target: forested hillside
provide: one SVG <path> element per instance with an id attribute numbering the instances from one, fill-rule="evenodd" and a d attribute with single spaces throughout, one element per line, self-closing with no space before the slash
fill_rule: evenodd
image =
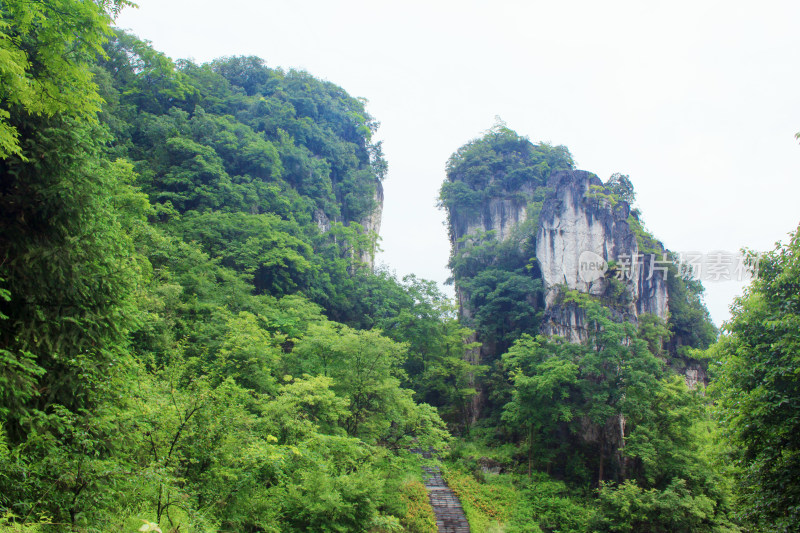
<path id="1" fill-rule="evenodd" d="M 422 479 L 423 452 L 438 452 L 442 477 L 460 499 L 473 532 L 717 531 L 798 531 L 798 282 L 798 236 L 760 259 L 750 253 L 750 267 L 760 275 L 733 307 L 733 317 L 720 334 L 710 322 L 698 280 L 645 227 L 631 178 L 617 173 L 605 180 L 576 168 L 568 148 L 533 142 L 500 123 L 452 154 L 439 200 L 449 216 L 455 303 L 432 282 L 411 275 L 401 279 L 375 265 L 387 168 L 366 101 L 306 72 L 277 68 L 258 57 L 224 57 L 205 64 L 172 60 L 135 36 L 113 28 L 113 17 L 130 2 L 9 1 L 0 8 L 0 531 L 434 532 L 437 524 Z M 603 271 L 587 276 L 576 254 L 588 250 L 603 262 Z M 635 255 L 647 259 L 638 267 L 622 260 Z"/>
<path id="2" fill-rule="evenodd" d="M 465 332 L 455 320 L 451 305 L 432 283 L 411 277 L 403 281 L 373 269 L 386 163 L 372 136 L 377 127 L 362 101 L 307 73 L 269 68 L 259 58 L 224 58 L 206 65 L 172 61 L 132 35 L 108 30 L 109 16 L 96 4 L 64 1 L 61 7 L 12 1 L 3 9 L 4 85 L 0 258 L 3 438 L 0 445 L 0 503 L 8 523 L 55 530 L 132 531 L 142 526 L 166 530 L 218 531 L 395 530 L 415 517 L 408 512 L 419 470 L 409 447 L 442 446 L 450 438 L 434 401 L 446 419 L 458 419 L 463 396 Z"/>

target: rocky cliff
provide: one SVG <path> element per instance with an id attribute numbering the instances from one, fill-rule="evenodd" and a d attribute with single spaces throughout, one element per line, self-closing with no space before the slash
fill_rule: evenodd
<path id="1" fill-rule="evenodd" d="M 644 229 L 637 210 L 630 208 L 636 193 L 628 177 L 617 173 L 604 183 L 592 173 L 577 170 L 567 147 L 532 142 L 500 124 L 458 149 L 447 163 L 447 179 L 441 187 L 440 202 L 448 211 L 452 256 L 450 261 L 462 322 L 476 330 L 476 340 L 482 343 L 479 353 L 469 354 L 474 360 L 492 364 L 524 334 L 557 335 L 577 344 L 588 338 L 585 310 L 568 293 L 573 290 L 593 296 L 619 322 L 641 323 L 645 316 L 662 320 L 670 333 L 655 350 L 693 386 L 707 381 L 704 362 L 693 358 L 695 349 L 706 349 L 717 334 L 702 300 L 703 284 L 683 278 L 662 244 Z"/>
<path id="2" fill-rule="evenodd" d="M 559 296 L 566 290 L 574 290 L 593 295 L 605 301 L 619 319 L 635 321 L 641 313 L 653 314 L 666 321 L 668 317 L 668 293 L 664 269 L 661 265 L 663 246 L 660 254 L 641 254 L 637 239 L 629 224 L 630 208 L 626 202 L 617 200 L 605 190 L 601 181 L 593 174 L 583 171 L 563 171 L 553 175 L 547 183 L 549 191 L 542 208 L 535 240 L 535 250 L 544 288 L 544 319 L 542 325 L 542 333 L 562 336 L 576 343 L 586 339 L 585 326 L 581 310 L 572 306 L 567 307 L 559 303 Z"/>
<path id="3" fill-rule="evenodd" d="M 603 299 L 619 319 L 635 321 L 641 313 L 653 314 L 666 321 L 668 317 L 668 293 L 664 270 L 660 263 L 664 249 L 659 242 L 660 253 L 641 254 L 637 238 L 629 223 L 630 206 L 608 194 L 599 178 L 586 171 L 573 170 L 553 173 L 544 187 L 526 183 L 512 194 L 503 190 L 503 196 L 488 199 L 479 211 L 451 213 L 451 238 L 454 251 L 462 250 L 465 245 L 464 237 L 493 230 L 495 240 L 506 241 L 531 215 L 538 218 L 529 236 L 521 235 L 521 246 L 528 244 L 534 250 L 537 267 L 533 275 L 542 281 L 543 297 L 539 303 L 534 298 L 531 305 L 538 305 L 543 313 L 541 331 L 546 334 L 562 336 L 575 343 L 586 338 L 584 319 L 581 309 L 560 303 L 560 295 L 566 290 L 577 290 Z M 462 317 L 470 319 L 475 313 L 463 288 L 457 283 L 457 291 Z M 534 198 L 542 196 L 545 202 L 536 202 Z"/>
<path id="4" fill-rule="evenodd" d="M 365 232 L 380 235 L 380 232 L 384 202 L 384 192 L 382 183 L 376 179 L 376 187 L 373 199 L 374 203 L 373 210 L 360 222 L 364 228 Z M 361 261 L 365 263 L 369 266 L 370 270 L 374 269 L 374 260 L 377 247 L 373 247 L 372 249 L 362 254 Z"/>
<path id="5" fill-rule="evenodd" d="M 373 197 L 373 209 L 359 222 L 363 226 L 364 232 L 368 234 L 373 233 L 379 237 L 380 232 L 384 202 L 384 191 L 383 186 L 380 180 L 375 180 L 375 191 Z M 313 222 L 323 234 L 330 231 L 332 222 L 322 209 L 316 209 L 313 214 Z M 366 250 L 361 253 L 359 257 L 360 261 L 368 266 L 370 270 L 374 270 L 374 260 L 377 244 L 370 250 Z"/>
<path id="6" fill-rule="evenodd" d="M 554 172 L 546 182 L 537 187 L 529 183 L 514 191 L 503 190 L 499 196 L 488 198 L 479 210 L 465 211 L 452 210 L 450 231 L 454 254 L 464 256 L 474 253 L 467 246 L 468 237 L 493 232 L 491 238 L 509 245 L 523 255 L 533 255 L 528 266 L 529 275 L 540 283 L 540 294 L 518 294 L 514 297 L 538 312 L 538 331 L 548 336 L 558 335 L 578 344 L 588 338 L 585 313 L 577 304 L 564 302 L 562 297 L 566 291 L 575 290 L 599 298 L 617 321 L 637 322 L 644 313 L 656 316 L 672 327 L 666 251 L 660 242 L 648 238 L 646 246 L 642 245 L 638 220 L 628 204 L 610 192 L 597 176 L 586 171 L 569 170 Z M 678 352 L 670 354 L 670 364 L 683 374 L 691 387 L 708 382 L 704 364 Z M 462 320 L 480 329 L 468 283 L 460 283 L 456 279 L 456 292 Z M 470 355 L 475 363 L 499 356 L 506 347 L 494 337 L 478 335 L 473 339 L 483 342 L 481 350 Z M 669 346 L 675 346 L 674 337 Z"/>
<path id="7" fill-rule="evenodd" d="M 534 186 L 528 184 L 519 189 L 513 196 L 507 194 L 503 197 L 490 198 L 478 211 L 463 211 L 455 213 L 451 217 L 451 244 L 455 249 L 461 246 L 460 239 L 465 236 L 474 235 L 480 232 L 494 231 L 497 239 L 504 241 L 510 237 L 512 230 L 527 220 L 527 209 L 536 192 Z"/>

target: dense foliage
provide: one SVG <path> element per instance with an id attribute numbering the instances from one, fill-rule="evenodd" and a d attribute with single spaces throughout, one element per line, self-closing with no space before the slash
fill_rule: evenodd
<path id="1" fill-rule="evenodd" d="M 713 357 L 720 360 L 714 388 L 719 404 L 718 414 L 729 445 L 744 521 L 760 531 L 796 531 L 800 520 L 800 413 L 798 406 L 800 400 L 800 336 L 800 232 L 794 232 L 789 241 L 757 260 L 754 255 L 752 266 L 757 278 L 732 308 L 733 316 L 725 326 L 723 338 L 711 350 Z"/>
<path id="2" fill-rule="evenodd" d="M 554 147 L 544 143 L 535 144 L 506 127 L 505 123 L 499 122 L 484 135 L 465 144 L 452 155 L 447 164 L 447 178 L 441 189 L 440 202 L 452 215 L 456 212 L 471 216 L 478 215 L 489 199 L 503 196 L 511 198 L 543 185 L 553 171 L 573 168 L 572 156 L 565 146 Z"/>
<path id="3" fill-rule="evenodd" d="M 526 206 L 525 219 L 501 240 L 494 231 L 473 230 L 454 245 L 450 265 L 464 314 L 431 281 L 372 269 L 378 236 L 373 232 L 386 166 L 365 101 L 307 73 L 270 68 L 258 57 L 230 57 L 199 65 L 189 61 L 174 62 L 135 37 L 109 27 L 127 1 L 9 1 L 0 4 L 0 412 L 0 529 L 11 531 L 309 531 L 432 532 L 437 528 L 421 477 L 419 448 L 445 453 L 444 476 L 461 499 L 474 531 L 717 531 L 798 529 L 797 419 L 798 236 L 761 260 L 759 278 L 737 303 L 723 339 L 702 354 L 717 336 L 702 301 L 702 285 L 669 266 L 669 319 L 642 315 L 636 324 L 615 319 L 608 300 L 564 291 L 562 301 L 583 311 L 589 337 L 581 344 L 539 335 L 542 288 L 532 240 L 550 174 L 574 166 L 567 148 L 533 143 L 500 124 L 452 155 L 440 199 L 454 224 L 483 229 L 492 200 Z M 703 389 L 690 390 L 674 368 L 717 359 L 716 424 Z M 631 179 L 617 173 L 595 193 L 611 203 L 636 201 Z M 634 209 L 628 221 L 643 251 L 663 252 Z"/>
<path id="4" fill-rule="evenodd" d="M 688 531 L 735 531 L 730 481 L 721 467 L 710 410 L 701 390 L 691 391 L 653 350 L 670 334 L 666 326 L 656 319 L 635 324 L 615 321 L 599 300 L 573 291 L 564 298 L 586 311 L 589 338 L 583 344 L 570 343 L 558 338 L 524 335 L 502 356 L 502 369 L 510 387 L 500 420 L 478 425 L 467 442 L 457 445 L 450 455 L 446 479 L 459 495 L 474 531 Z"/>
<path id="5" fill-rule="evenodd" d="M 528 428 L 520 436 L 527 440 L 529 461 L 537 460 L 539 468 L 582 486 L 596 479 L 603 511 L 597 529 L 625 532 L 624 517 L 631 505 L 646 505 L 640 500 L 650 493 L 655 502 L 674 493 L 680 504 L 666 512 L 655 512 L 630 519 L 632 530 L 669 531 L 710 531 L 727 522 L 728 504 L 724 482 L 701 450 L 711 445 L 702 425 L 708 419 L 699 391 L 689 391 L 683 379 L 671 374 L 650 348 L 669 333 L 663 325 L 656 328 L 613 321 L 604 307 L 584 294 L 573 293 L 568 296 L 585 310 L 588 323 L 589 339 L 583 344 L 564 343 L 557 339 L 522 337 L 503 358 L 514 386 L 511 402 L 506 405 L 503 419 L 510 423 L 510 428 Z"/>
<path id="6" fill-rule="evenodd" d="M 447 301 L 431 283 L 411 278 L 403 282 L 369 267 L 378 236 L 368 230 L 386 167 L 378 146 L 369 139 L 377 126 L 359 101 L 334 85 L 301 72 L 270 69 L 257 58 L 226 58 L 206 65 L 176 64 L 132 36 L 107 28 L 119 5 L 64 1 L 54 4 L 5 3 L 2 10 L 3 77 L 3 95 L 0 211 L 4 230 L 0 236 L 0 503 L 3 525 L 18 529 L 90 531 L 175 530 L 210 531 L 371 531 L 425 530 L 431 509 L 418 496 L 418 461 L 409 448 L 443 445 L 450 437 L 436 408 L 417 399 L 436 401 L 447 419 L 459 424 L 462 404 L 473 394 L 464 377 L 474 369 L 462 360 L 469 331 L 459 326 Z M 48 104 L 38 91 L 60 102 Z"/>
<path id="7" fill-rule="evenodd" d="M 157 225 L 167 233 L 196 244 L 226 267 L 245 273 L 259 293 L 279 295 L 301 292 L 324 307 L 330 317 L 354 324 L 371 310 L 360 308 L 354 293 L 368 273 L 360 263 L 371 261 L 376 236 L 363 229 L 376 204 L 385 167 L 379 145 L 369 141 L 378 124 L 366 113 L 363 101 L 348 96 L 342 89 L 301 72 L 267 68 L 259 58 L 225 58 L 203 66 L 183 61 L 178 65 L 130 35 L 119 33 L 105 46 L 108 55 L 99 63 L 97 78 L 106 105 L 102 115 L 115 137 L 111 154 L 133 160 L 139 184 L 156 209 Z"/>

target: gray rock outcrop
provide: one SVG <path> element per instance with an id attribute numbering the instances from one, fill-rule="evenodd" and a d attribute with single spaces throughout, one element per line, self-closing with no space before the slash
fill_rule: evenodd
<path id="1" fill-rule="evenodd" d="M 532 186 L 528 185 L 522 187 L 513 198 L 492 198 L 483 206 L 479 212 L 465 212 L 454 214 L 451 220 L 451 236 L 453 249 L 459 249 L 460 245 L 458 241 L 463 237 L 469 235 L 474 235 L 480 232 L 494 231 L 497 239 L 503 241 L 510 237 L 514 229 L 527 220 L 527 209 L 528 203 L 533 196 L 534 191 Z"/>
<path id="2" fill-rule="evenodd" d="M 384 202 L 384 191 L 382 183 L 376 180 L 376 186 L 375 193 L 373 198 L 374 202 L 374 206 L 373 211 L 364 218 L 361 223 L 366 233 L 374 232 L 376 235 L 380 235 L 380 232 Z M 367 264 L 370 270 L 374 269 L 375 248 L 363 253 L 360 259 L 363 263 Z"/>
<path id="3" fill-rule="evenodd" d="M 384 201 L 384 192 L 382 183 L 376 180 L 376 187 L 373 199 L 375 208 L 359 222 L 363 228 L 365 233 L 373 232 L 379 236 L 381 226 Z M 316 209 L 313 214 L 313 221 L 322 233 L 327 233 L 331 229 L 332 222 L 322 209 Z M 367 265 L 370 270 L 374 270 L 374 259 L 376 250 L 373 246 L 373 249 L 362 252 L 358 259 L 363 263 Z"/>
<path id="4" fill-rule="evenodd" d="M 635 321 L 641 313 L 651 313 L 666 321 L 668 314 L 668 296 L 665 272 L 661 265 L 662 254 L 641 254 L 635 234 L 629 224 L 630 208 L 626 202 L 617 202 L 604 192 L 602 181 L 592 174 L 584 171 L 565 171 L 554 174 L 547 183 L 549 191 L 540 214 L 535 249 L 545 292 L 545 310 L 542 333 L 562 336 L 575 343 L 586 339 L 586 330 L 582 311 L 577 306 L 560 304 L 559 297 L 565 290 L 574 290 L 608 300 L 613 313 L 621 320 Z"/>

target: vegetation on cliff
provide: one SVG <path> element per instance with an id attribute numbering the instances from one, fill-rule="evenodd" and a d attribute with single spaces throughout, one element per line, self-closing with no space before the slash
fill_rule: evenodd
<path id="1" fill-rule="evenodd" d="M 669 315 L 666 321 L 643 313 L 636 322 L 620 319 L 620 302 L 631 303 L 621 283 L 602 298 L 564 290 L 558 300 L 583 312 L 588 337 L 580 344 L 541 335 L 544 288 L 533 242 L 550 175 L 575 167 L 566 147 L 532 143 L 500 123 L 453 154 L 439 200 L 450 216 L 454 251 L 450 262 L 462 312 L 430 281 L 372 269 L 386 166 L 365 101 L 305 72 L 272 68 L 256 57 L 225 57 L 206 64 L 171 60 L 134 36 L 110 28 L 114 16 L 129 1 L 8 1 L 0 6 L 0 408 L 0 529 L 11 531 L 431 531 L 436 528 L 415 450 L 434 446 L 445 453 L 444 475 L 461 499 L 475 531 L 797 531 L 797 427 L 798 235 L 761 260 L 758 279 L 738 302 L 719 342 L 702 301 L 702 284 L 690 279 L 674 257 L 668 268 Z M 614 207 L 636 201 L 630 178 L 617 173 L 590 194 Z M 641 252 L 663 251 L 634 208 L 627 221 Z M 690 389 L 680 375 L 681 363 L 704 366 L 710 361 L 713 386 Z M 507 206 L 516 213 L 512 223 L 498 226 L 492 218 Z"/>
<path id="2" fill-rule="evenodd" d="M 609 279 L 612 296 L 594 297 L 573 291 L 562 293 L 555 305 L 580 311 L 588 337 L 578 344 L 539 335 L 544 304 L 543 284 L 534 249 L 539 216 L 551 171 L 572 168 L 566 149 L 535 145 L 501 125 L 456 151 L 448 166 L 448 178 L 441 190 L 441 203 L 448 211 L 453 242 L 451 268 L 462 307 L 462 320 L 476 330 L 483 362 L 492 365 L 487 378 L 477 378 L 477 388 L 485 393 L 481 419 L 468 438 L 489 446 L 482 451 L 509 476 L 508 482 L 517 492 L 536 491 L 543 475 L 564 481 L 570 504 L 586 510 L 585 520 L 570 527 L 574 531 L 716 531 L 733 526 L 729 481 L 715 471 L 715 446 L 708 429 L 712 426 L 708 403 L 697 390 L 691 391 L 675 372 L 713 342 L 716 333 L 701 299 L 702 284 L 682 275 L 679 263 L 668 264 L 669 313 L 666 322 L 653 315 L 640 315 L 637 324 L 620 319 L 619 303 L 632 304 L 626 286 Z M 614 208 L 635 202 L 635 192 L 629 177 L 616 173 L 603 185 L 591 190 L 591 200 Z M 665 254 L 662 245 L 644 228 L 639 211 L 632 208 L 628 222 L 641 253 Z M 498 235 L 492 210 L 500 201 L 517 200 L 524 215 Z M 501 521 L 512 530 L 528 530 L 519 516 L 509 508 Z M 525 180 L 509 179 L 534 152 L 542 159 L 539 167 L 525 166 Z M 470 465 L 463 453 L 455 458 L 454 469 Z M 455 193 L 476 187 L 471 196 Z M 549 521 L 542 519 L 538 527 L 547 528 Z M 569 522 L 562 516 L 559 526 L 563 527 Z M 608 265 L 612 274 L 617 263 Z"/>
<path id="3" fill-rule="evenodd" d="M 220 530 L 253 531 L 397 531 L 403 524 L 427 521 L 424 502 L 397 499 L 420 473 L 410 447 L 443 445 L 450 438 L 438 409 L 417 399 L 427 396 L 449 420 L 461 417 L 461 406 L 472 393 L 465 377 L 472 367 L 463 361 L 467 331 L 456 322 L 451 306 L 432 283 L 412 278 L 402 281 L 368 267 L 378 239 L 371 226 L 386 164 L 371 137 L 378 125 L 365 111 L 364 102 L 306 73 L 267 68 L 258 58 L 226 58 L 204 65 L 172 61 L 131 35 L 108 29 L 115 5 L 68 1 L 35 5 L 35 13 L 13 1 L 2 8 L 3 73 L 23 84 L 3 84 L 0 207 L 4 232 L 0 236 L 0 417 L 0 505 L 4 527 L 47 531 Z M 68 105 L 39 107 L 38 91 Z"/>
<path id="4" fill-rule="evenodd" d="M 471 217 L 479 214 L 489 200 L 499 198 L 517 198 L 523 202 L 530 201 L 522 193 L 544 185 L 552 171 L 574 168 L 574 164 L 569 150 L 563 146 L 554 147 L 544 143 L 535 144 L 510 129 L 503 122 L 499 122 L 482 137 L 472 140 L 457 150 L 448 161 L 446 170 L 447 178 L 441 187 L 440 204 L 453 214 L 457 213 Z"/>
<path id="5" fill-rule="evenodd" d="M 454 153 L 447 164 L 447 178 L 440 190 L 440 205 L 446 209 L 450 218 L 451 255 L 450 264 L 456 289 L 462 298 L 462 304 L 474 312 L 475 316 L 465 319 L 465 323 L 478 331 L 481 341 L 486 347 L 483 352 L 485 362 L 491 365 L 493 357 L 502 353 L 523 333 L 536 334 L 539 324 L 538 301 L 541 297 L 541 281 L 537 279 L 532 237 L 536 230 L 538 211 L 544 198 L 546 181 L 553 171 L 573 168 L 572 157 L 566 147 L 535 144 L 506 127 L 503 123 L 498 123 L 481 138 L 472 140 Z M 492 201 L 509 200 L 512 205 L 525 211 L 525 221 L 512 228 L 512 233 L 507 239 L 499 239 L 495 229 L 484 231 L 483 222 L 492 216 L 488 211 Z M 456 230 L 456 226 L 480 229 L 462 235 Z"/>

